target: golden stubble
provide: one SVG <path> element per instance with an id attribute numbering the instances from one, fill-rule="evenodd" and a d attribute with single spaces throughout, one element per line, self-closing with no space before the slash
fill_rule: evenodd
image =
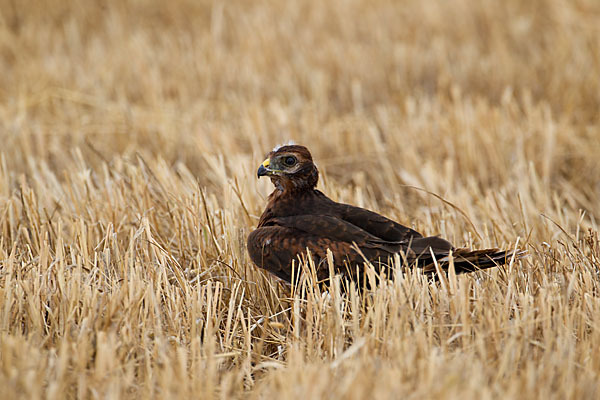
<path id="1" fill-rule="evenodd" d="M 600 213 L 600 8 L 596 1 L 340 1 L 303 0 L 294 2 L 126 1 L 93 2 L 0 0 L 0 335 L 0 398 L 9 398 L 427 398 L 598 398 L 600 363 L 599 238 L 596 218 Z M 310 263 L 296 267 L 305 273 L 292 291 L 253 266 L 245 251 L 246 236 L 256 224 L 272 185 L 254 176 L 267 151 L 292 139 L 309 147 L 322 174 L 319 188 L 336 200 L 371 208 L 429 235 L 440 234 L 459 246 L 525 248 L 530 257 L 500 269 L 430 282 L 411 271 L 360 295 L 350 283 L 336 278 L 328 294 L 313 283 Z"/>

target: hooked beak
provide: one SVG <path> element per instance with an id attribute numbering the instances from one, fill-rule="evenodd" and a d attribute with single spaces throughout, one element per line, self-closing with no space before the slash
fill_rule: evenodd
<path id="1" fill-rule="evenodd" d="M 265 176 L 269 175 L 270 171 L 268 168 L 270 164 L 270 160 L 268 159 L 266 159 L 261 165 L 258 170 L 257 173 L 257 177 L 260 178 L 261 176 Z"/>

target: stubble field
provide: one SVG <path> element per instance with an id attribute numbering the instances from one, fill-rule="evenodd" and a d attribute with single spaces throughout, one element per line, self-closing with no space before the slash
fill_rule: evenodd
<path id="1" fill-rule="evenodd" d="M 591 399 L 600 397 L 600 243 L 597 218 L 600 214 L 600 6 L 597 1 L 338 0 L 260 1 L 126 1 L 0 0 L 0 398 L 391 398 L 558 398 Z M 272 186 L 266 179 L 256 180 L 256 169 L 272 146 L 292 139 L 309 147 L 322 173 L 319 188 L 335 200 L 370 208 L 428 235 L 440 234 L 459 246 L 527 249 L 529 257 L 502 268 L 431 282 L 414 273 L 403 274 L 362 295 L 333 286 L 326 294 L 305 279 L 294 291 L 252 266 L 245 249 L 245 238 L 257 222 Z"/>

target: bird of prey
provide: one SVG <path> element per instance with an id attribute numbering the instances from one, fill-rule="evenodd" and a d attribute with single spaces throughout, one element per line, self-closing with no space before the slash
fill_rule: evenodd
<path id="1" fill-rule="evenodd" d="M 379 270 L 396 254 L 401 254 L 403 260 L 429 274 L 434 275 L 437 269 L 449 269 L 451 254 L 456 273 L 471 272 L 504 264 L 513 256 L 519 258 L 523 252 L 493 249 L 475 250 L 456 248 L 449 242 L 439 237 L 425 237 L 414 230 L 369 210 L 333 201 L 316 188 L 319 172 L 308 149 L 299 145 L 285 145 L 272 150 L 258 169 L 257 176 L 269 176 L 276 189 L 269 196 L 268 203 L 255 230 L 248 235 L 247 248 L 253 263 L 289 283 L 292 279 L 293 262 L 297 267 L 300 260 L 306 260 L 307 251 L 315 262 L 317 277 L 320 281 L 326 281 L 330 274 L 327 259 L 327 249 L 331 251 L 333 256 L 334 272 L 344 275 L 353 280 L 359 279 L 367 262 Z"/>

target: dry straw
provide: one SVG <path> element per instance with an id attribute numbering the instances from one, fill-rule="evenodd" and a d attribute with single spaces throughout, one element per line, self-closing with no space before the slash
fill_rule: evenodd
<path id="1" fill-rule="evenodd" d="M 335 398 L 598 398 L 600 394 L 600 246 L 597 223 L 600 207 L 600 7 L 597 1 L 468 1 L 304 0 L 291 2 L 129 1 L 82 2 L 70 1 L 0 0 L 0 383 L 0 398 Z M 291 138 L 309 146 L 323 174 L 319 188 L 336 200 L 371 208 L 427 234 L 440 234 L 460 246 L 526 248 L 531 256 L 503 268 L 430 282 L 411 271 L 360 295 L 354 286 L 337 278 L 326 294 L 305 274 L 292 291 L 252 266 L 243 246 L 263 207 L 271 185 L 255 179 L 256 167 L 270 148 Z"/>

